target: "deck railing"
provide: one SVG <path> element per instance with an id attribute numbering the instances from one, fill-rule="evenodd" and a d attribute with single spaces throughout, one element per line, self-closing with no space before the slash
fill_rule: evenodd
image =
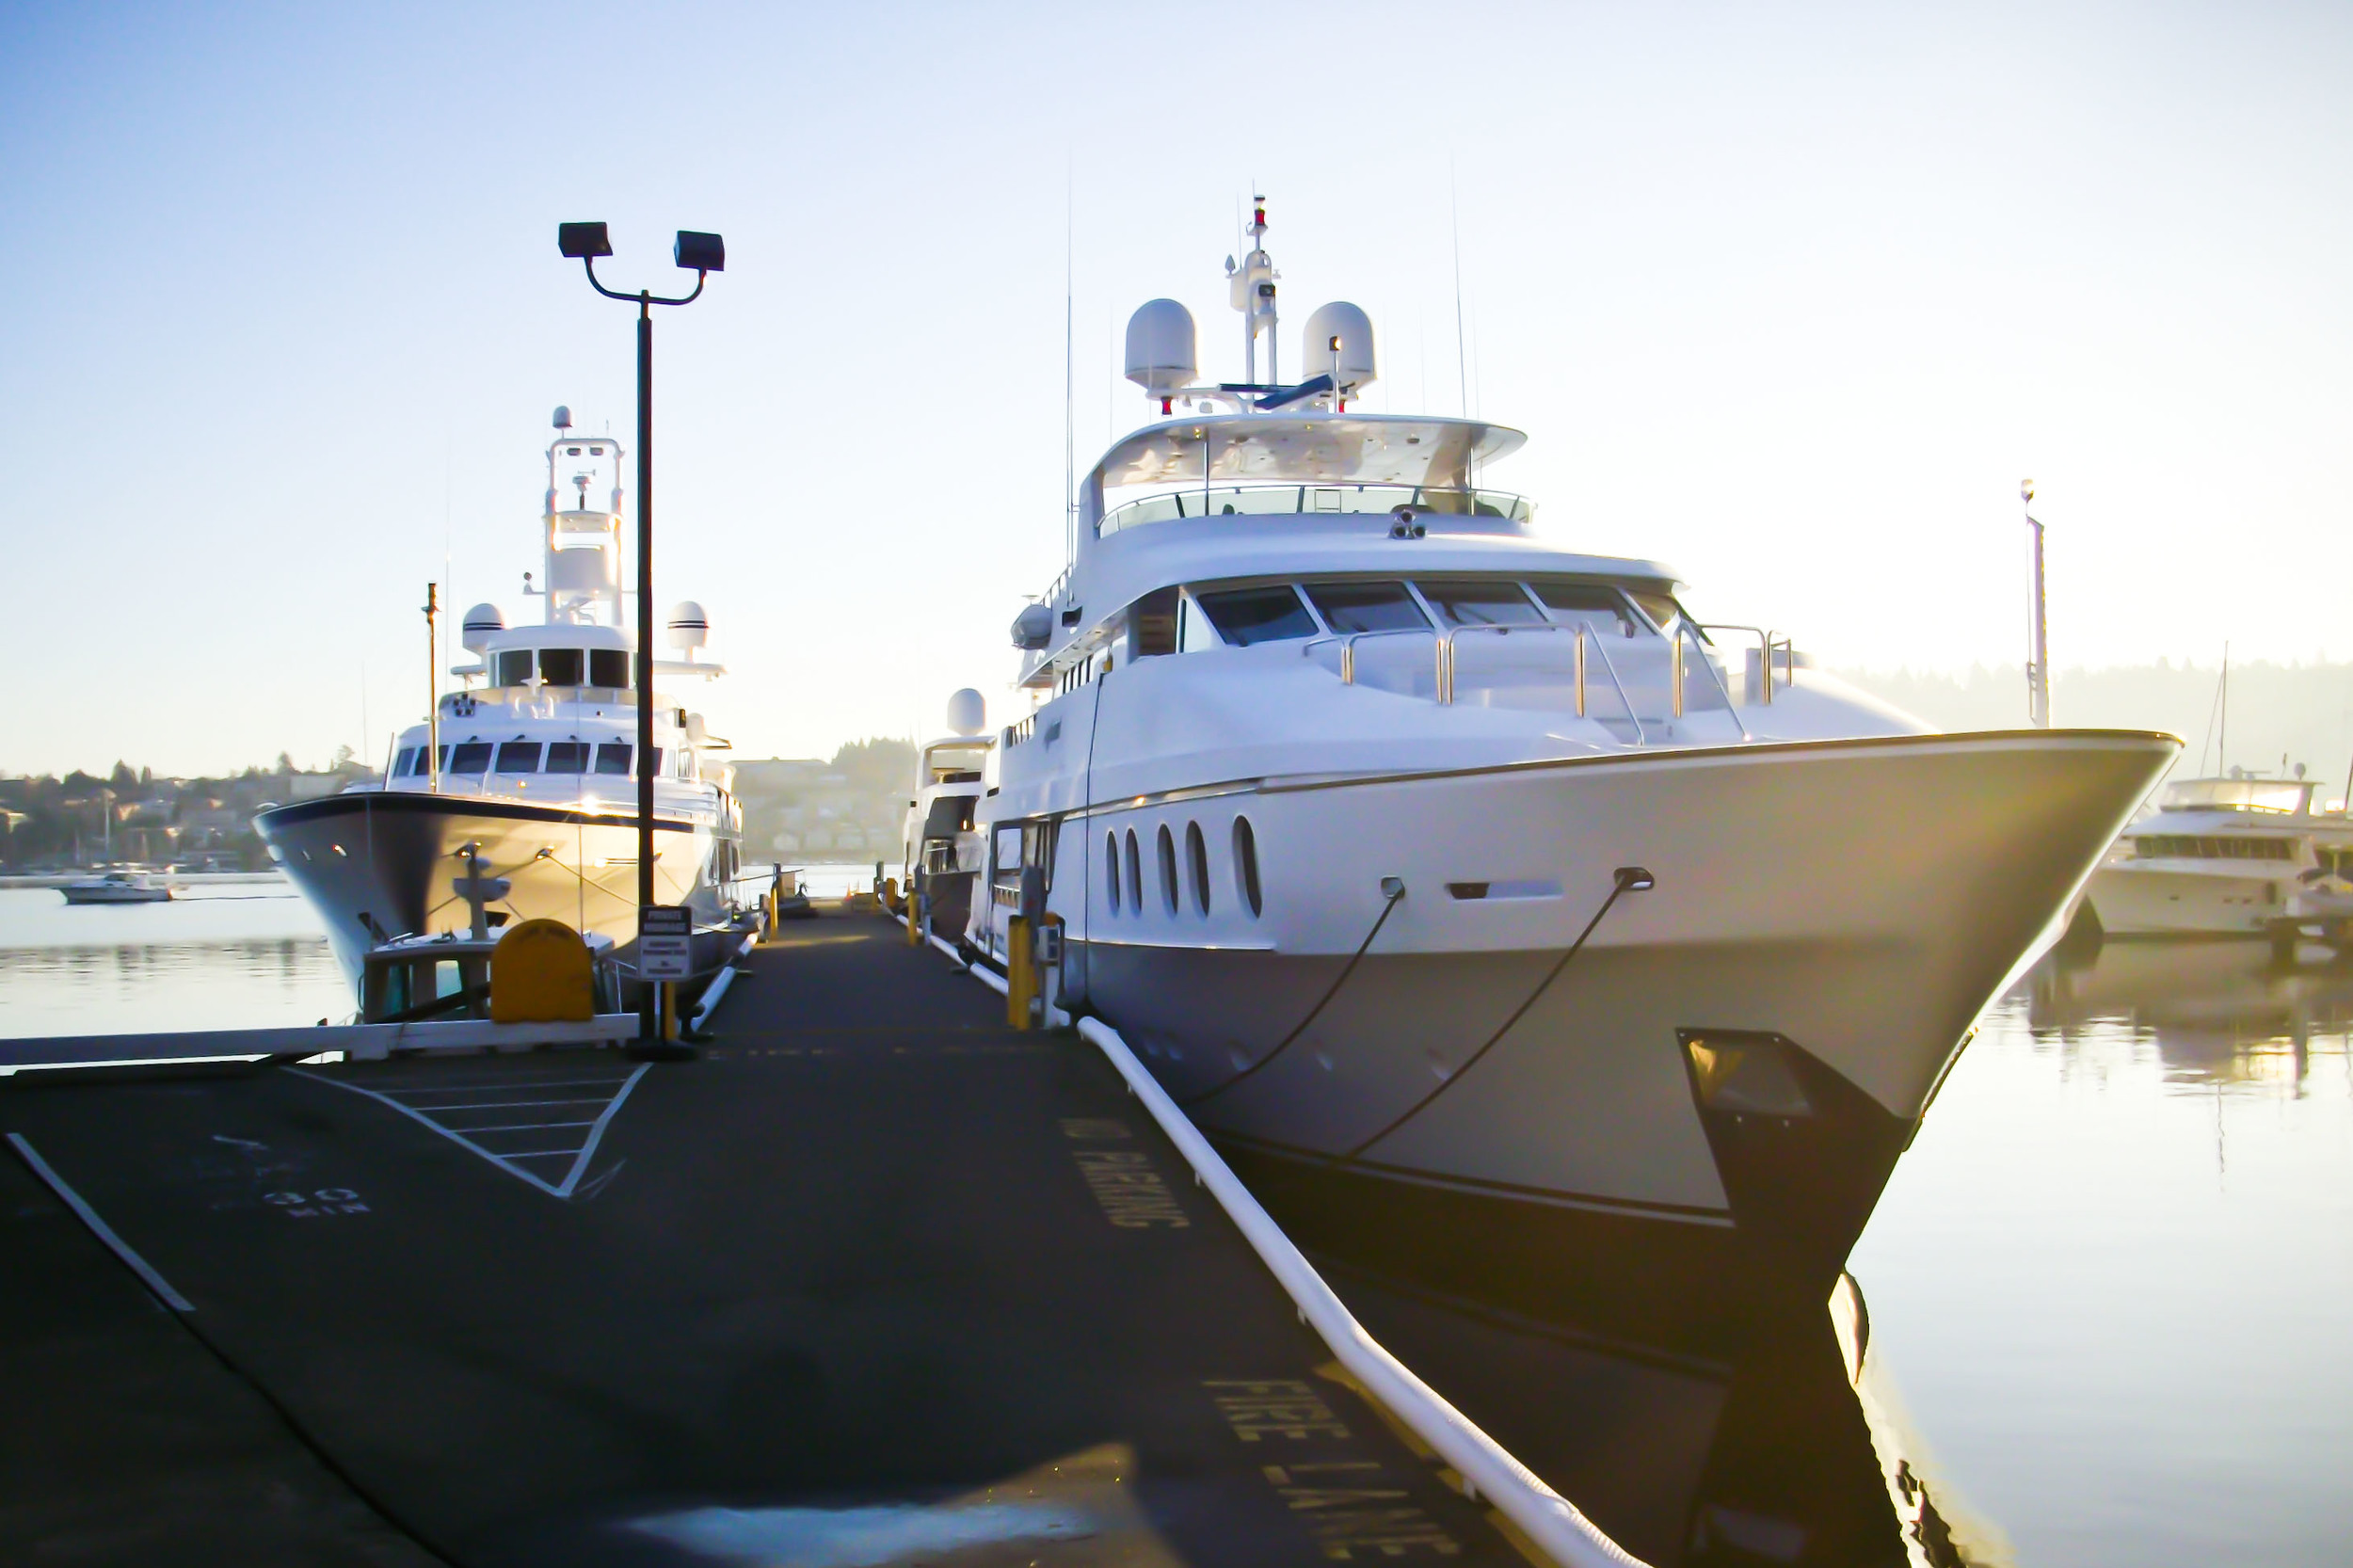
<path id="1" fill-rule="evenodd" d="M 1302 646 L 1304 657 L 1337 648 L 1337 672 L 1343 684 L 1366 684 L 1405 696 L 1426 696 L 1442 706 L 1456 706 L 1466 690 L 1487 694 L 1493 706 L 1569 707 L 1579 718 L 1593 718 L 1636 745 L 1651 744 L 1650 725 L 1683 719 L 1693 711 L 1722 712 L 1745 742 L 1753 737 L 1700 626 L 1678 619 L 1659 642 L 1642 641 L 1611 655 L 1609 638 L 1575 622 L 1392 629 L 1342 633 L 1312 639 Z M 1545 638 L 1547 648 L 1566 647 L 1563 658 L 1519 665 L 1520 672 L 1548 679 L 1527 680 L 1496 680 L 1465 686 L 1463 650 L 1492 637 L 1498 644 L 1513 636 Z M 1368 671 L 1358 647 L 1402 637 L 1432 638 L 1432 661 L 1425 671 L 1406 670 L 1384 680 L 1382 671 Z M 1629 655 L 1660 660 L 1666 691 L 1648 714 L 1635 696 L 1643 686 L 1619 668 Z M 1686 648 L 1696 648 L 1712 700 L 1694 705 L 1690 690 L 1696 679 Z M 1523 701 L 1495 703 L 1496 694 L 1523 693 Z M 1767 647 L 1786 649 L 1786 639 L 1768 640 Z"/>

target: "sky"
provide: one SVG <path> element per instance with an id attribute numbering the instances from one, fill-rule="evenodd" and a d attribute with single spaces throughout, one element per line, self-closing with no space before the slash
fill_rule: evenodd
<path id="1" fill-rule="evenodd" d="M 1066 408 L 1080 465 L 1151 411 L 1114 362 L 1128 312 L 1163 294 L 1193 310 L 1209 375 L 1239 378 L 1240 329 L 1221 280 L 1243 199 L 1267 193 L 1289 363 L 1313 306 L 1346 297 L 1371 312 L 1383 360 L 1370 408 L 1474 412 L 1529 433 L 1487 481 L 1535 498 L 1539 531 L 1567 546 L 1670 562 L 1702 619 L 1769 624 L 1830 665 L 1938 671 L 2021 659 L 2027 612 L 2022 476 L 2048 530 L 2055 664 L 2353 658 L 2353 8 L 2283 5 L 1169 7 L 47 6 L 0 8 L 0 473 L 5 473 L 0 771 L 142 764 L 181 774 L 384 747 L 426 702 L 424 584 L 525 619 L 552 407 L 592 430 L 633 428 L 631 312 L 597 297 L 553 243 L 559 220 L 608 220 L 615 285 L 672 287 L 675 229 L 722 232 L 728 269 L 657 326 L 657 602 L 698 600 L 730 675 L 703 704 L 744 756 L 825 754 L 849 738 L 935 731 L 950 691 L 978 685 L 1000 721 L 1018 712 L 1006 627 L 1062 568 Z"/>

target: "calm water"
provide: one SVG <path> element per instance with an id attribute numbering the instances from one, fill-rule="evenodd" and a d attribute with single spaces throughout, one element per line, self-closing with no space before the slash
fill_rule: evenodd
<path id="1" fill-rule="evenodd" d="M 1829 1321 L 1727 1362 L 1578 1337 L 1572 1325 L 1499 1322 L 1469 1304 L 1401 1295 L 1368 1276 L 1337 1280 L 1370 1327 L 1603 1523 L 1657 1563 L 1887 1561 L 2069 1564 L 2305 1563 L 2348 1560 L 2338 1498 L 2353 1452 L 2353 970 L 2272 965 L 2259 944 L 2111 945 L 2089 964 L 2048 964 L 1991 1014 L 1897 1174 L 1850 1264 L 1869 1324 L 1860 1388 Z M 200 888 L 176 904 L 69 910 L 54 891 L 0 891 L 0 1035 L 313 1022 L 351 1005 L 315 920 L 285 888 Z M 864 880 L 871 869 L 830 868 L 811 879 L 822 892 Z"/>

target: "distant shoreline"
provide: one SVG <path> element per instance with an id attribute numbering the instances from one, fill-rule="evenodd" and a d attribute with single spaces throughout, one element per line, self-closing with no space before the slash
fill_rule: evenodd
<path id="1" fill-rule="evenodd" d="M 151 872 L 169 883 L 185 886 L 277 884 L 290 886 L 281 872 Z M 0 875 L 0 890 L 37 888 L 56 888 L 101 874 L 94 871 L 76 871 L 53 873 Z"/>

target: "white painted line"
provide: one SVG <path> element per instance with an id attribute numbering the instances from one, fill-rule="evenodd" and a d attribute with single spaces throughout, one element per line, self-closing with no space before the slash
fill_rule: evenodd
<path id="1" fill-rule="evenodd" d="M 1304 1321 L 1312 1327 L 1374 1400 L 1397 1416 L 1463 1476 L 1475 1495 L 1490 1502 L 1563 1568 L 1640 1568 L 1644 1567 L 1499 1444 L 1406 1368 L 1370 1336 L 1126 1045 L 1117 1032 L 1090 1016 L 1076 1020 L 1079 1032 L 1103 1051 L 1294 1302 Z M 984 967 L 968 966 L 967 970 L 1001 994 L 1007 981 Z M 1043 1010 L 1048 1028 L 1067 1025 L 1070 1016 L 1048 1004 Z"/>
<path id="2" fill-rule="evenodd" d="M 424 1084 L 407 1088 L 387 1089 L 384 1093 L 398 1096 L 409 1096 L 424 1094 L 472 1092 L 493 1087 L 519 1087 L 532 1089 L 572 1086 L 615 1088 L 628 1081 L 628 1075 L 605 1078 L 544 1080 L 481 1080 L 459 1083 Z"/>
<path id="3" fill-rule="evenodd" d="M 518 1130 L 544 1130 L 561 1128 L 592 1127 L 597 1124 L 593 1121 L 562 1121 L 476 1127 L 466 1127 L 460 1130 L 470 1135 Z"/>
<path id="4" fill-rule="evenodd" d="M 80 1196 L 35 1150 L 23 1136 L 12 1132 L 6 1137 L 30 1167 L 119 1259 L 128 1266 L 159 1299 L 173 1310 L 191 1314 L 196 1308 L 135 1251 Z"/>
<path id="5" fill-rule="evenodd" d="M 592 1159 L 599 1143 L 631 1091 L 647 1073 L 651 1064 L 648 1063 L 638 1066 L 600 1115 L 597 1117 L 579 1154 L 578 1160 L 562 1184 L 557 1195 L 568 1200 Z"/>
<path id="6" fill-rule="evenodd" d="M 493 1102 L 481 1102 L 423 1106 L 417 1109 L 440 1112 L 449 1112 L 550 1105 L 582 1104 L 601 1104 L 606 1096 Z M 615 1080 L 616 1087 L 626 1080 Z"/>
<path id="7" fill-rule="evenodd" d="M 296 1075 L 370 1098 L 406 1115 L 535 1188 L 560 1199 L 569 1198 L 608 1124 L 628 1095 L 651 1065 L 645 1063 L 620 1081 L 620 1089 L 599 1117 L 588 1125 L 593 1128 L 584 1145 L 576 1150 L 555 1150 L 505 1154 L 491 1151 L 471 1141 L 459 1131 L 440 1125 L 425 1112 L 438 1108 L 409 1106 L 385 1093 L 297 1067 L 287 1070 Z M 577 1156 L 575 1163 L 562 1182 L 553 1184 L 509 1161 L 557 1154 Z"/>

